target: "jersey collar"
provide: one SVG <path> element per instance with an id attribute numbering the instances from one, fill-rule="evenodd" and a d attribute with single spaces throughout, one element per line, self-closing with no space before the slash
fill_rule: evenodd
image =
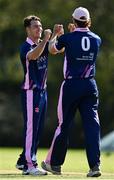
<path id="1" fill-rule="evenodd" d="M 26 42 L 27 42 L 31 45 L 32 45 L 36 44 L 28 37 L 26 38 Z"/>
<path id="2" fill-rule="evenodd" d="M 85 32 L 86 32 L 90 31 L 89 28 L 77 28 L 73 31 Z"/>
<path id="3" fill-rule="evenodd" d="M 28 36 L 26 39 L 26 43 L 27 41 L 31 46 L 34 45 L 38 45 L 38 44 L 33 42 Z M 41 42 L 41 39 L 39 39 L 39 42 Z"/>

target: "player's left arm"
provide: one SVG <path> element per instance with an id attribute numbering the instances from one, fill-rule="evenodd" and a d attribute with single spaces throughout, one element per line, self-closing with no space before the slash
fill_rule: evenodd
<path id="1" fill-rule="evenodd" d="M 55 54 L 64 52 L 64 48 L 62 47 L 59 51 L 56 46 L 57 38 L 61 36 L 63 33 L 64 35 L 64 32 L 63 25 L 57 24 L 54 25 L 53 33 L 49 42 L 49 51 L 51 54 Z"/>

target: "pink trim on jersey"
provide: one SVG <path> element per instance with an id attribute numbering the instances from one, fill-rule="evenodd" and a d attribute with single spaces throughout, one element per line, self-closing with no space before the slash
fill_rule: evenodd
<path id="1" fill-rule="evenodd" d="M 82 74 L 81 77 L 82 78 L 83 78 L 85 73 L 88 71 L 89 66 L 88 64 L 85 68 L 85 69 Z"/>
<path id="2" fill-rule="evenodd" d="M 27 59 L 27 54 L 26 57 L 26 67 L 27 71 L 25 77 L 24 89 L 29 89 L 29 61 Z"/>
<path id="3" fill-rule="evenodd" d="M 28 168 L 32 168 L 33 166 L 31 154 L 32 140 L 33 136 L 32 138 L 33 134 L 33 91 L 31 90 L 27 90 L 27 103 L 26 101 L 27 105 L 27 124 L 26 139 L 26 149 L 25 154 L 28 166 Z"/>
<path id="4" fill-rule="evenodd" d="M 57 110 L 57 113 L 59 121 L 59 125 L 61 125 L 63 121 L 63 115 L 62 102 L 63 90 L 63 86 L 65 82 L 64 80 L 61 86 L 59 98 Z"/>
<path id="5" fill-rule="evenodd" d="M 75 31 L 84 32 L 90 31 L 89 28 L 75 28 L 74 32 Z"/>
<path id="6" fill-rule="evenodd" d="M 64 58 L 64 63 L 63 70 L 64 78 L 66 78 L 66 74 L 67 66 L 67 61 L 66 54 Z"/>
<path id="7" fill-rule="evenodd" d="M 98 111 L 96 110 L 94 110 L 95 118 L 96 121 L 99 125 L 99 118 Z"/>
<path id="8" fill-rule="evenodd" d="M 28 37 L 26 38 L 26 42 L 27 42 L 31 45 L 32 45 L 36 44 Z"/>
<path id="9" fill-rule="evenodd" d="M 29 80 L 29 60 L 28 62 L 27 56 L 29 52 L 26 54 L 26 67 L 27 71 L 25 77 L 24 89 L 29 89 L 30 84 L 28 83 L 30 83 Z M 27 42 L 31 45 L 35 44 L 34 43 L 28 36 L 26 39 L 26 43 Z M 31 50 L 30 49 L 30 51 L 31 51 Z"/>
<path id="10" fill-rule="evenodd" d="M 57 137 L 60 133 L 61 131 L 60 126 L 58 126 L 55 132 L 55 134 L 50 148 L 47 155 L 45 162 L 49 164 L 51 164 L 51 163 L 50 160 L 51 162 L 51 157 L 54 144 Z"/>
<path id="11" fill-rule="evenodd" d="M 59 112 L 57 112 L 59 121 L 59 125 L 56 130 L 55 133 L 51 146 L 48 152 L 47 156 L 45 160 L 46 163 L 50 164 L 51 163 L 50 160 L 51 162 L 51 157 L 54 145 L 55 141 L 57 137 L 61 132 L 61 125 L 63 121 L 63 117 L 62 104 L 63 89 L 63 86 L 65 82 L 64 80 L 61 86 L 59 99 L 57 111 Z"/>
<path id="12" fill-rule="evenodd" d="M 87 77 L 85 78 L 89 77 L 90 74 L 92 69 L 93 69 L 93 66 L 90 66 L 90 67 L 87 71 L 84 77 Z"/>

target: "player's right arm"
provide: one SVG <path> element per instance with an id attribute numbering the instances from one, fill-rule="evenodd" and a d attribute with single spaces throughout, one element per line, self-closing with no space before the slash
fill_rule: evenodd
<path id="1" fill-rule="evenodd" d="M 30 60 L 35 60 L 41 55 L 45 48 L 46 44 L 49 40 L 51 35 L 51 30 L 50 29 L 46 29 L 44 32 L 44 37 L 42 41 L 33 49 L 27 53 L 27 59 Z"/>

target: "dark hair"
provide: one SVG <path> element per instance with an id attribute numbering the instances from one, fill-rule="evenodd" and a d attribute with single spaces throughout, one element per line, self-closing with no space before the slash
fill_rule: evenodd
<path id="1" fill-rule="evenodd" d="M 91 23 L 91 21 L 80 21 L 73 18 L 74 23 L 77 24 L 78 27 L 82 28 L 86 27 L 90 27 Z"/>
<path id="2" fill-rule="evenodd" d="M 26 17 L 25 17 L 23 21 L 24 26 L 25 28 L 30 26 L 31 24 L 32 19 L 33 20 L 42 22 L 40 21 L 42 20 L 38 17 L 34 15 L 30 15 Z"/>

